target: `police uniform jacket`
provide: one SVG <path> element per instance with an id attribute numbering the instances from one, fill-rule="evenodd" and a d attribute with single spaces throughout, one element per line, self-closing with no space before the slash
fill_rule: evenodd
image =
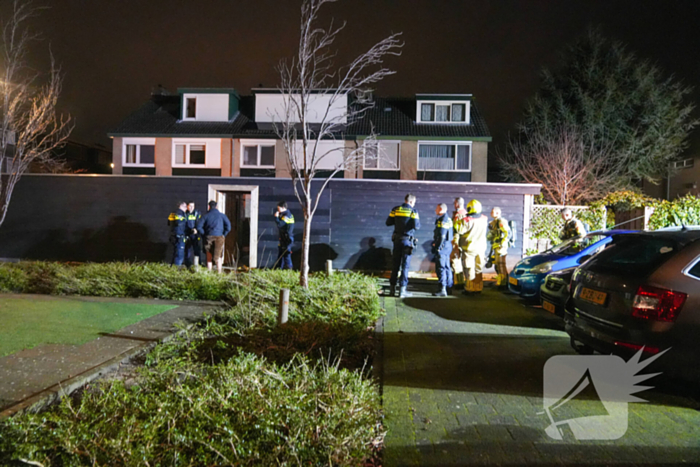
<path id="1" fill-rule="evenodd" d="M 415 237 L 415 231 L 420 229 L 420 219 L 417 211 L 407 203 L 404 203 L 400 206 L 394 207 L 391 211 L 386 221 L 386 226 L 394 226 L 394 241 L 399 241 L 408 237 Z"/>
<path id="2" fill-rule="evenodd" d="M 294 242 L 294 238 L 293 231 L 295 222 L 294 215 L 288 210 L 284 210 L 286 211 L 281 211 L 275 219 L 278 229 L 280 246 L 287 246 Z"/>
<path id="3" fill-rule="evenodd" d="M 507 255 L 508 251 L 508 239 L 510 230 L 507 221 L 502 218 L 498 218 L 491 221 L 489 224 L 487 239 L 491 242 L 493 250 L 495 253 L 501 256 Z"/>
<path id="4" fill-rule="evenodd" d="M 192 235 L 194 230 L 202 217 L 200 212 L 197 209 L 192 212 L 186 212 L 187 235 Z M 199 233 L 199 228 L 198 231 Z"/>
<path id="5" fill-rule="evenodd" d="M 169 225 L 171 228 L 171 234 L 177 237 L 185 235 L 187 226 L 187 219 L 186 214 L 183 210 L 179 209 L 175 212 L 170 214 L 168 220 Z"/>
<path id="6" fill-rule="evenodd" d="M 453 248 L 451 244 L 453 237 L 453 224 L 449 215 L 446 213 L 437 218 L 434 231 L 433 252 L 435 254 L 449 254 Z"/>
<path id="7" fill-rule="evenodd" d="M 197 225 L 197 229 L 205 235 L 211 237 L 226 236 L 231 230 L 231 224 L 227 216 L 215 208 L 211 208 L 204 217 L 202 217 Z"/>

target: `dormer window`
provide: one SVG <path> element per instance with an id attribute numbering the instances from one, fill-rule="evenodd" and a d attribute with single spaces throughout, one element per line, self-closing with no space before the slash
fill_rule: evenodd
<path id="1" fill-rule="evenodd" d="M 417 99 L 418 107 L 418 114 L 417 123 L 465 124 L 469 124 L 469 113 L 470 95 L 418 95 Z"/>
<path id="2" fill-rule="evenodd" d="M 196 101 L 197 101 L 196 97 L 189 97 L 187 98 L 186 99 L 186 110 L 185 119 L 195 119 L 196 117 Z"/>

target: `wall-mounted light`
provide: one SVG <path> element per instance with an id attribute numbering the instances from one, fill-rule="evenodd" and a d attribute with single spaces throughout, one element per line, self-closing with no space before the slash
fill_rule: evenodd
<path id="1" fill-rule="evenodd" d="M 113 170 L 114 166 L 114 163 L 110 163 L 110 166 Z"/>

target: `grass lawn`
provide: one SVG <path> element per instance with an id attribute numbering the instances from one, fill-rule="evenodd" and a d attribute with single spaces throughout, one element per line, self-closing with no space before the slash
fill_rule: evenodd
<path id="1" fill-rule="evenodd" d="M 66 299 L 52 299 L 6 298 L 0 296 L 0 357 L 43 344 L 58 344 L 81 345 L 99 337 L 99 333 L 112 333 L 132 324 L 174 308 L 176 305 L 131 304 L 100 302 Z"/>

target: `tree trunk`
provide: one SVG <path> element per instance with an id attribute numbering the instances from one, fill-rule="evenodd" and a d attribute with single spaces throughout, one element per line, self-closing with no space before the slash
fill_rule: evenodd
<path id="1" fill-rule="evenodd" d="M 308 213 L 309 207 L 304 207 L 304 229 L 302 241 L 302 245 L 300 269 L 300 285 L 308 290 L 309 259 L 312 216 L 309 211 Z"/>

